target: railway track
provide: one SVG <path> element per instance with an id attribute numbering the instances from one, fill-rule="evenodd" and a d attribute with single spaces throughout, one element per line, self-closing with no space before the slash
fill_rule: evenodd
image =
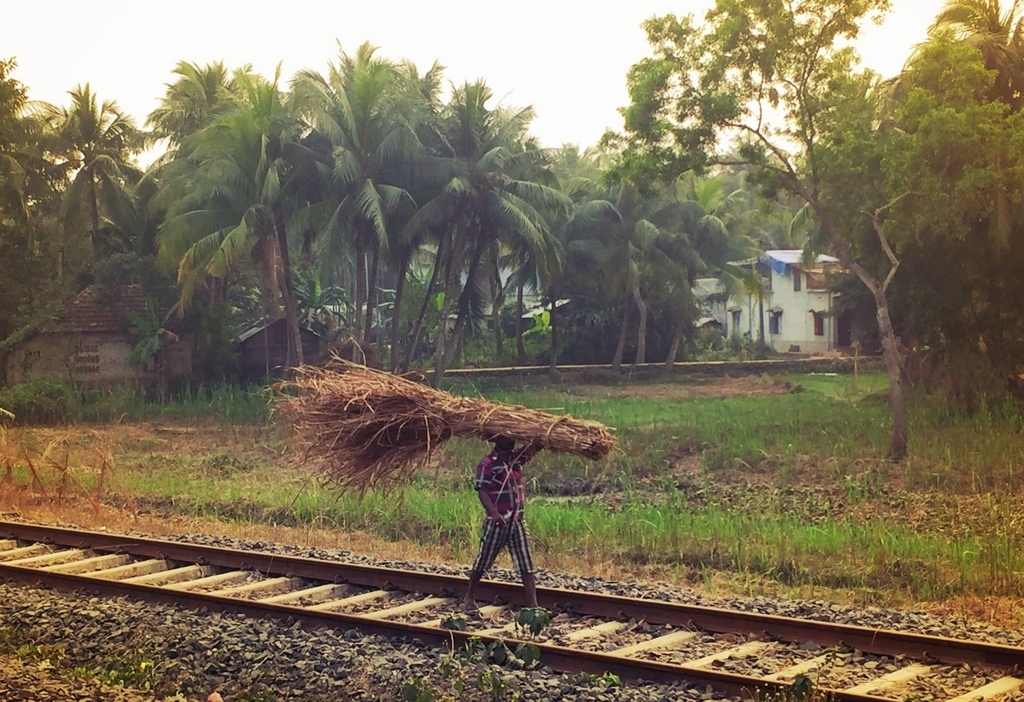
<path id="1" fill-rule="evenodd" d="M 920 697 L 966 702 L 975 699 L 1022 698 L 1024 648 L 699 606 L 538 587 L 539 604 L 554 614 L 553 622 L 534 643 L 543 663 L 558 671 L 598 673 L 611 672 L 623 678 L 669 682 L 684 680 L 737 696 L 767 695 L 787 690 L 800 675 L 815 679 L 818 693 L 849 702 Z M 466 631 L 443 628 L 465 587 L 465 578 L 101 533 L 0 521 L 0 578 L 59 589 L 125 595 L 151 602 L 299 621 L 309 627 L 355 628 L 365 633 L 413 639 L 439 646 L 466 643 L 470 640 L 519 642 L 514 609 L 523 602 L 520 586 L 484 580 L 479 589 L 480 600 L 494 603 L 481 608 L 482 616 L 469 619 Z"/>

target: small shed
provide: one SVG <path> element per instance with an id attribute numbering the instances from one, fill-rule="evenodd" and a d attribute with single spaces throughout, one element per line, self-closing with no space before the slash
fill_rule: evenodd
<path id="1" fill-rule="evenodd" d="M 288 340 L 287 320 L 282 317 L 271 320 L 265 320 L 245 328 L 238 335 L 239 361 L 241 375 L 244 380 L 258 382 L 269 377 L 279 377 L 287 361 Z M 311 329 L 300 326 L 299 330 L 304 359 L 308 361 L 319 356 L 323 349 L 323 341 L 319 335 Z"/>
<path id="2" fill-rule="evenodd" d="M 154 361 L 131 367 L 127 362 L 135 342 L 127 311 L 145 317 L 145 296 L 140 284 L 122 284 L 112 286 L 92 286 L 84 290 L 68 303 L 55 321 L 45 324 L 13 345 L 3 359 L 6 382 L 12 385 L 48 376 L 75 383 L 103 387 L 127 383 L 149 385 L 158 383 Z M 165 351 L 164 366 L 167 379 L 191 374 L 191 354 L 187 343 L 169 344 Z"/>

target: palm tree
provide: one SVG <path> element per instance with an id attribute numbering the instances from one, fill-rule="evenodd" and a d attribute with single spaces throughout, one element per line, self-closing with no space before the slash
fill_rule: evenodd
<path id="1" fill-rule="evenodd" d="M 674 363 L 687 317 L 684 310 L 696 310 L 691 288 L 697 277 L 720 271 L 729 257 L 747 249 L 729 230 L 733 209 L 739 201 L 738 188 L 726 190 L 726 177 L 701 178 L 689 174 L 648 198 L 627 184 L 590 190 L 590 199 L 581 201 L 568 226 L 567 250 L 576 267 L 583 266 L 599 272 L 609 301 L 618 301 L 622 309 L 622 321 L 612 365 L 616 370 L 621 367 L 629 332 L 636 320 L 636 365 L 646 362 L 647 330 L 651 297 L 655 296 L 678 313 L 674 314 L 671 341 L 666 360 L 668 367 Z"/>
<path id="2" fill-rule="evenodd" d="M 755 224 L 755 232 L 761 248 L 765 250 L 776 249 L 803 249 L 811 235 L 815 224 L 810 208 L 805 204 L 801 207 L 781 205 L 769 212 Z"/>
<path id="3" fill-rule="evenodd" d="M 296 141 L 299 125 L 282 101 L 278 71 L 273 81 L 239 70 L 233 75 L 242 97 L 242 105 L 185 140 L 191 172 L 176 176 L 180 182 L 167 184 L 172 193 L 185 193 L 170 205 L 168 216 L 160 232 L 161 256 L 176 261 L 183 307 L 187 307 L 199 283 L 207 277 L 223 278 L 242 255 L 253 250 L 261 262 L 263 299 L 267 316 L 278 316 L 282 304 L 289 328 L 289 367 L 303 364 L 295 301 L 291 283 L 291 266 L 287 235 L 288 218 L 296 205 L 290 186 L 299 163 L 310 156 Z"/>
<path id="4" fill-rule="evenodd" d="M 71 103 L 69 107 L 45 106 L 44 110 L 55 136 L 55 149 L 66 172 L 73 175 L 63 198 L 61 216 L 65 240 L 69 232 L 82 233 L 92 240 L 100 231 L 102 213 L 109 209 L 124 208 L 130 199 L 129 186 L 142 175 L 132 160 L 146 145 L 147 135 L 138 129 L 131 117 L 122 112 L 115 101 L 99 102 L 87 83 L 70 91 Z M 63 259 L 59 263 L 59 275 L 63 273 Z M 62 243 L 61 260 L 64 247 Z"/>
<path id="5" fill-rule="evenodd" d="M 1009 6 L 1003 12 L 1000 0 L 948 0 L 936 18 L 929 31 L 932 36 L 948 31 L 956 38 L 977 48 L 981 53 L 987 69 L 997 72 L 990 98 L 1006 103 L 1014 112 L 1024 106 L 1024 30 L 1024 0 L 1009 0 Z"/>
<path id="6" fill-rule="evenodd" d="M 106 210 L 99 229 L 94 235 L 94 249 L 101 257 L 116 254 L 132 253 L 140 257 L 151 256 L 157 253 L 157 232 L 165 214 L 160 199 L 159 182 L 152 171 L 148 171 L 144 176 L 125 191 L 126 197 L 121 197 L 112 202 Z"/>
<path id="7" fill-rule="evenodd" d="M 0 59 L 0 259 L 5 283 L 0 290 L 0 339 L 4 337 L 35 314 L 36 300 L 54 300 L 54 295 L 43 282 L 54 279 L 57 259 L 50 251 L 50 245 L 57 240 L 48 235 L 55 231 L 59 192 L 65 184 L 60 168 L 54 173 L 50 150 L 47 144 L 47 126 L 28 99 L 27 88 L 12 75 L 17 61 Z"/>
<path id="8" fill-rule="evenodd" d="M 328 187 L 333 212 L 322 228 L 323 245 L 337 261 L 350 249 L 354 252 L 355 274 L 355 310 L 358 318 L 353 328 L 357 342 L 369 339 L 373 323 L 377 283 L 382 254 L 386 256 L 389 242 L 394 235 L 389 229 L 389 220 L 413 204 L 408 191 L 398 185 L 400 164 L 407 163 L 418 155 L 420 147 L 415 131 L 416 85 L 406 78 L 396 64 L 376 56 L 376 47 L 364 42 L 353 57 L 340 50 L 338 64 L 331 63 L 326 77 L 314 71 L 303 71 L 296 78 L 293 89 L 298 110 L 329 148 L 332 182 Z"/>
<path id="9" fill-rule="evenodd" d="M 233 93 L 235 87 L 230 75 L 223 62 L 214 62 L 201 67 L 197 64 L 180 61 L 171 72 L 178 78 L 168 85 L 160 104 L 147 118 L 146 126 L 152 128 L 154 137 L 168 139 L 173 150 L 181 146 L 187 137 L 195 133 L 238 105 L 238 101 Z"/>
<path id="10" fill-rule="evenodd" d="M 617 186 L 606 190 L 603 197 L 585 202 L 578 207 L 568 225 L 567 240 L 575 251 L 592 259 L 589 266 L 603 277 L 604 289 L 611 299 L 622 299 L 623 317 L 613 362 L 614 369 L 620 368 L 634 309 L 639 313 L 635 364 L 645 363 L 648 306 L 643 293 L 645 275 L 654 257 L 660 255 L 656 243 L 666 235 L 647 215 L 651 208 L 635 189 L 625 186 Z"/>
<path id="11" fill-rule="evenodd" d="M 450 150 L 450 164 L 453 175 L 438 195 L 422 207 L 414 219 L 415 225 L 429 228 L 444 224 L 446 228 L 438 250 L 444 254 L 434 263 L 443 267 L 443 300 L 440 317 L 442 325 L 436 342 L 434 382 L 439 382 L 447 366 L 452 362 L 469 318 L 475 291 L 479 289 L 478 275 L 485 253 L 499 242 L 526 241 L 542 259 L 550 261 L 555 258 L 554 244 L 542 209 L 567 205 L 567 200 L 553 185 L 555 179 L 545 177 L 546 157 L 526 136 L 526 130 L 534 114 L 532 109 L 487 108 L 492 93 L 483 81 L 464 84 L 455 89 L 443 115 L 444 134 Z M 458 311 L 451 335 L 447 333 L 446 322 L 454 306 Z M 448 345 L 449 336 L 456 343 Z M 465 284 L 460 283 L 465 271 Z"/>
<path id="12" fill-rule="evenodd" d="M 757 251 L 756 241 L 742 232 L 741 212 L 749 212 L 750 205 L 742 174 L 737 183 L 728 173 L 710 177 L 701 177 L 691 171 L 686 173 L 675 182 L 669 205 L 655 215 L 656 221 L 665 220 L 676 223 L 680 230 L 668 232 L 668 238 L 660 245 L 676 269 L 669 269 L 670 280 L 682 274 L 684 283 L 673 288 L 677 306 L 696 309 L 691 289 L 698 276 L 717 276 L 725 286 L 729 287 L 728 261 L 736 259 L 746 259 Z M 683 315 L 676 315 L 674 322 L 673 339 L 666 361 L 668 368 L 674 364 L 682 330 Z"/>
<path id="13" fill-rule="evenodd" d="M 415 203 L 428 201 L 437 195 L 450 173 L 444 161 L 436 157 L 437 146 L 444 141 L 440 131 L 440 112 L 442 108 L 440 97 L 441 79 L 445 67 L 436 62 L 422 76 L 414 64 L 405 60 L 397 66 L 409 92 L 409 116 L 418 138 L 415 153 L 409 154 L 399 162 L 398 180 L 410 195 L 410 199 L 403 199 L 403 207 L 399 208 L 388 228 L 387 262 L 395 277 L 395 291 L 391 322 L 391 369 L 394 373 L 398 368 L 403 336 L 400 329 L 406 281 L 414 261 L 418 259 L 427 243 L 438 241 L 437 230 L 410 226 L 415 213 Z M 405 363 L 407 369 L 426 310 L 422 306 L 415 326 L 417 333 L 412 334 Z M 436 276 L 432 275 L 431 282 L 427 287 L 423 302 L 429 304 L 430 289 L 436 281 Z"/>
<path id="14" fill-rule="evenodd" d="M 30 168 L 27 164 L 27 156 L 23 151 L 28 141 L 27 135 L 28 123 L 22 116 L 27 103 L 27 89 L 19 82 L 9 76 L 16 66 L 16 61 L 11 60 L 0 60 L 0 220 L 11 220 L 28 230 L 30 215 L 28 180 Z"/>
<path id="15" fill-rule="evenodd" d="M 529 247 L 522 246 L 514 248 L 510 256 L 510 261 L 512 265 L 512 273 L 508 281 L 508 285 L 514 286 L 516 294 L 515 313 L 515 339 L 518 365 L 524 365 L 527 361 L 524 343 L 524 329 L 523 318 L 525 314 L 524 299 L 525 291 L 538 292 L 542 289 L 541 275 L 542 271 L 537 258 Z M 552 345 L 552 359 L 556 354 L 556 347 Z"/>

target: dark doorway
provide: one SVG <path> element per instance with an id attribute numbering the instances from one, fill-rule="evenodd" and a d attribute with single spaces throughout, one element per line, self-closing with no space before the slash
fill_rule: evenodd
<path id="1" fill-rule="evenodd" d="M 837 347 L 850 347 L 852 342 L 851 323 L 851 318 L 849 313 L 844 313 L 839 316 L 837 322 L 837 340 L 836 338 Z"/>

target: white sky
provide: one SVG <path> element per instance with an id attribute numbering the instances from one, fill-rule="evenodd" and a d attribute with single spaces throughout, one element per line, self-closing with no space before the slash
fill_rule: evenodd
<path id="1" fill-rule="evenodd" d="M 142 125 L 172 79 L 171 70 L 180 59 L 201 64 L 222 59 L 230 69 L 250 62 L 258 72 L 271 77 L 280 61 L 284 86 L 299 69 L 323 70 L 337 55 L 337 41 L 350 54 L 365 40 L 380 47 L 380 55 L 394 59 L 410 58 L 424 72 L 436 59 L 447 67 L 445 77 L 454 84 L 483 76 L 497 97 L 513 107 L 533 105 L 538 115 L 531 130 L 545 147 L 570 142 L 589 147 L 609 128 L 622 128 L 617 109 L 626 103 L 625 75 L 631 65 L 649 53 L 640 23 L 650 16 L 670 13 L 703 15 L 713 0 L 608 0 L 598 3 L 575 0 L 524 0 L 500 4 L 479 0 L 398 0 L 356 3 L 351 0 L 285 2 L 197 0 L 157 3 L 145 0 L 108 0 L 102 3 L 62 0 L 39 2 L 18 0 L 5 4 L 0 32 L 0 58 L 17 57 L 15 77 L 28 87 L 31 99 L 66 105 L 67 91 L 87 81 L 101 100 L 114 99 Z M 870 24 L 858 47 L 866 65 L 888 76 L 899 71 L 915 43 L 922 41 L 943 0 L 894 0 L 894 10 L 881 28 Z"/>

